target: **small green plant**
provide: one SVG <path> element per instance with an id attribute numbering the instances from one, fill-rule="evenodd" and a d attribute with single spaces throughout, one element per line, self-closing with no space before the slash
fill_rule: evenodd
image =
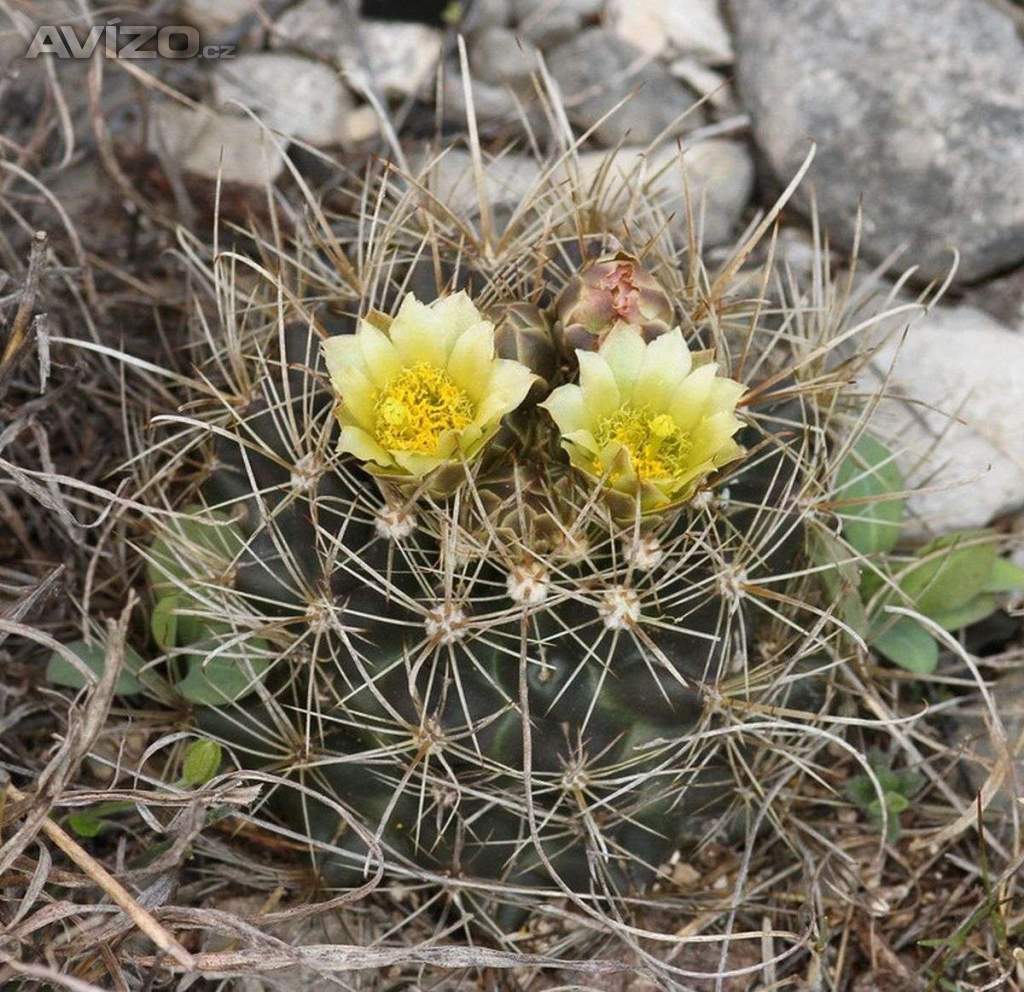
<path id="1" fill-rule="evenodd" d="M 182 760 L 181 776 L 175 785 L 188 789 L 200 787 L 210 781 L 219 771 L 223 759 L 221 746 L 213 740 L 201 738 L 190 743 L 185 750 Z M 135 810 L 135 804 L 129 801 L 115 800 L 83 808 L 69 814 L 66 821 L 70 829 L 81 838 L 90 839 L 96 837 L 105 829 L 113 825 L 115 816 Z M 115 691 L 119 694 L 132 695 L 142 690 L 140 686 L 133 686 L 131 692 L 122 693 L 120 685 Z"/>
<path id="2" fill-rule="evenodd" d="M 900 816 L 909 808 L 914 797 L 924 785 L 923 776 L 916 772 L 908 770 L 893 771 L 889 757 L 876 749 L 868 756 L 873 775 L 865 773 L 851 778 L 846 785 L 847 794 L 853 802 L 865 812 L 872 822 L 880 827 L 885 826 L 887 840 L 897 841 L 901 832 Z"/>
<path id="3" fill-rule="evenodd" d="M 222 764 L 222 748 L 217 742 L 206 739 L 200 739 L 190 743 L 185 753 L 182 766 L 182 775 L 181 784 L 191 788 L 204 785 L 216 775 Z"/>
<path id="4" fill-rule="evenodd" d="M 837 613 L 872 648 L 901 667 L 923 675 L 935 670 L 939 656 L 938 628 L 951 632 L 983 620 L 1000 608 L 1000 595 L 1024 590 L 1024 570 L 999 555 L 1000 536 L 989 530 L 951 532 L 909 553 L 897 553 L 905 514 L 904 481 L 891 451 L 876 438 L 866 433 L 857 440 L 838 469 L 835 488 L 844 541 L 855 554 L 855 559 L 831 535 L 816 535 L 818 562 L 841 562 L 821 573 L 828 591 L 837 600 Z"/>

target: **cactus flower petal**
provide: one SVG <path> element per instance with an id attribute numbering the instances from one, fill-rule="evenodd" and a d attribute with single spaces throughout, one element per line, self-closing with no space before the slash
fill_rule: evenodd
<path id="1" fill-rule="evenodd" d="M 596 353 L 580 351 L 577 354 L 580 372 L 580 386 L 586 399 L 586 403 L 592 414 L 599 416 L 609 416 L 621 405 L 621 396 L 615 374 L 605 357 Z"/>
<path id="2" fill-rule="evenodd" d="M 746 388 L 741 384 L 717 375 L 717 365 L 707 364 L 694 369 L 679 328 L 646 343 L 635 328 L 622 323 L 614 328 L 596 352 L 577 351 L 581 383 L 560 386 L 542 404 L 558 427 L 563 447 L 575 467 L 617 495 L 615 503 L 621 507 L 623 494 L 639 501 L 642 512 L 652 512 L 689 499 L 703 479 L 743 453 L 733 437 L 743 424 L 735 415 L 735 406 Z"/>
<path id="3" fill-rule="evenodd" d="M 517 361 L 496 358 L 494 325 L 483 318 L 465 292 L 425 304 L 407 295 L 393 321 L 361 321 L 355 334 L 329 338 L 324 345 L 324 355 L 333 388 L 339 400 L 335 413 L 342 427 L 339 449 L 367 462 L 370 471 L 398 482 L 421 480 L 446 464 L 476 457 L 497 432 L 503 417 L 522 403 L 536 378 Z M 439 492 L 464 474 L 460 471 L 437 474 Z"/>
<path id="4" fill-rule="evenodd" d="M 651 408 L 662 412 L 666 410 L 679 383 L 686 379 L 692 368 L 692 360 L 679 327 L 655 339 L 646 350 L 642 367 L 634 387 L 634 394 L 644 398 Z"/>
<path id="5" fill-rule="evenodd" d="M 350 453 L 365 461 L 372 461 L 381 465 L 387 465 L 391 460 L 388 454 L 372 437 L 369 433 L 357 426 L 351 425 L 342 427 L 341 436 L 339 442 L 339 450 L 346 453 Z"/>
<path id="6" fill-rule="evenodd" d="M 678 387 L 672 399 L 669 412 L 672 417 L 683 429 L 690 430 L 695 426 L 708 403 L 712 384 L 717 372 L 717 365 L 713 363 L 700 367 L 692 372 Z"/>
<path id="7" fill-rule="evenodd" d="M 486 379 L 480 379 L 480 369 L 489 368 L 494 357 L 494 327 L 488 322 L 477 322 L 465 330 L 456 340 L 447 361 L 447 372 L 458 385 L 469 393 L 478 404 L 484 397 L 490 382 Z"/>
<path id="8" fill-rule="evenodd" d="M 583 429 L 589 421 L 583 389 L 579 386 L 572 384 L 559 388 L 553 392 L 543 405 L 548 411 L 564 435 Z"/>
<path id="9" fill-rule="evenodd" d="M 383 387 L 389 379 L 401 370 L 401 359 L 396 348 L 389 338 L 380 330 L 367 322 L 363 322 L 359 334 L 355 336 L 361 350 L 368 376 L 377 388 Z"/>

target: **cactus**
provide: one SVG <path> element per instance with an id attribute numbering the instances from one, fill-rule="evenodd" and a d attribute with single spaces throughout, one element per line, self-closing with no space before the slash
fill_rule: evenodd
<path id="1" fill-rule="evenodd" d="M 415 201 L 403 199 L 391 212 L 382 245 L 357 233 L 373 272 L 390 273 L 383 293 L 364 272 L 324 273 L 320 259 L 354 257 L 311 237 L 266 297 L 250 285 L 242 317 L 222 301 L 225 343 L 208 364 L 217 387 L 196 386 L 185 413 L 163 419 L 181 433 L 136 462 L 141 491 L 155 508 L 147 558 L 154 636 L 169 692 L 190 705 L 195 726 L 223 747 L 225 763 L 274 776 L 260 814 L 305 844 L 328 886 L 359 886 L 377 870 L 444 886 L 496 935 L 520 923 L 536 892 L 570 899 L 588 915 L 649 888 L 673 853 L 729 827 L 774 752 L 743 732 L 745 718 L 777 706 L 813 709 L 834 628 L 806 560 L 806 532 L 823 526 L 832 470 L 828 416 L 842 404 L 839 381 L 823 370 L 818 327 L 784 337 L 759 326 L 760 301 L 694 300 L 705 282 L 666 262 L 649 271 L 624 252 L 569 269 L 553 251 L 537 271 L 525 234 L 475 258 L 445 257 L 429 301 L 407 232 Z M 646 355 L 670 377 L 660 384 L 663 407 L 638 425 L 615 421 L 589 453 L 572 419 L 576 395 L 603 361 L 627 378 Z M 646 409 L 652 395 L 630 395 L 619 378 L 623 417 Z M 283 317 L 278 286 L 293 276 L 298 309 Z M 748 356 L 756 340 L 774 357 Z"/>

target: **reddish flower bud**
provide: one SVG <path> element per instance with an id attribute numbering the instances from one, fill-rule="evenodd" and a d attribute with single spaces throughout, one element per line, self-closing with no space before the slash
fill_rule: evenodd
<path id="1" fill-rule="evenodd" d="M 656 279 L 633 256 L 620 252 L 596 260 L 585 267 L 566 286 L 556 304 L 557 317 L 556 334 L 564 351 L 570 355 L 577 349 L 596 350 L 616 323 L 625 323 L 637 328 L 647 342 L 672 329 L 674 315 L 671 300 Z"/>

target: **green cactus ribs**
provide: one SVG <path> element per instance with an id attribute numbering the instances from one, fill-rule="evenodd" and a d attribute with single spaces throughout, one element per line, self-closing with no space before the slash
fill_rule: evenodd
<path id="1" fill-rule="evenodd" d="M 739 422 L 733 409 L 744 386 L 718 374 L 718 366 L 688 349 L 666 295 L 634 259 L 621 255 L 586 266 L 551 313 L 524 301 L 506 300 L 482 313 L 463 292 L 426 304 L 407 297 L 392 317 L 374 312 L 351 334 L 328 340 L 319 366 L 306 327 L 289 327 L 287 346 L 311 361 L 289 361 L 286 375 L 268 361 L 244 410 L 221 421 L 205 447 L 206 474 L 189 507 L 162 527 L 149 551 L 154 612 L 178 691 L 194 706 L 196 722 L 242 767 L 275 773 L 264 807 L 294 836 L 305 838 L 317 869 L 331 886 L 357 886 L 379 868 L 396 878 L 426 878 L 454 887 L 496 931 L 518 925 L 533 893 L 576 899 L 592 907 L 647 888 L 675 850 L 716 832 L 742 801 L 736 772 L 747 760 L 727 706 L 731 693 L 754 698 L 771 678 L 757 675 L 759 643 L 785 636 L 786 616 L 770 589 L 803 554 L 803 529 L 794 503 L 814 466 L 755 417 Z M 589 426 L 621 419 L 625 409 L 646 424 L 669 422 L 680 454 L 671 464 Z M 580 326 L 594 337 L 570 357 L 563 349 Z"/>

